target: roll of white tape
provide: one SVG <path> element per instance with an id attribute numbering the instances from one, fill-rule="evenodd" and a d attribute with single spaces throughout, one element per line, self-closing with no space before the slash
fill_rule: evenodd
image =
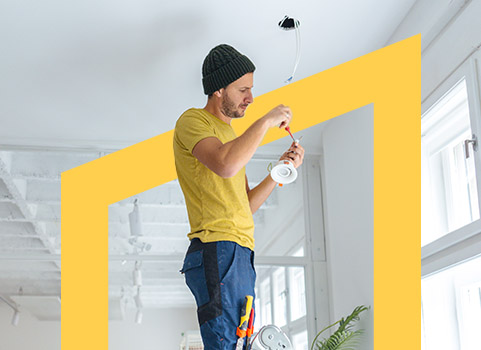
<path id="1" fill-rule="evenodd" d="M 281 184 L 287 184 L 291 183 L 296 180 L 297 176 L 297 171 L 293 164 L 286 160 L 281 160 L 271 170 L 270 174 L 273 180 Z"/>

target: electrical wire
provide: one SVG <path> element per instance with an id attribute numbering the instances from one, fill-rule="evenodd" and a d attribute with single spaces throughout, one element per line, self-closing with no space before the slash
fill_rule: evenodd
<path id="1" fill-rule="evenodd" d="M 250 343 L 249 348 L 249 349 L 246 350 L 251 350 L 252 348 L 252 346 L 253 344 L 260 332 L 264 327 L 262 327 L 256 334 Z"/>
<path id="2" fill-rule="evenodd" d="M 284 82 L 286 83 L 290 83 L 293 79 L 299 63 L 301 55 L 301 46 L 300 27 L 300 23 L 299 21 L 294 19 L 294 26 L 296 34 L 296 60 L 294 66 L 293 71 L 289 78 Z"/>

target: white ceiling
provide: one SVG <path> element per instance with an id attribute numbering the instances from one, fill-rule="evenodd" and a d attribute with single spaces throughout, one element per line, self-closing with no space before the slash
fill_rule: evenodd
<path id="1" fill-rule="evenodd" d="M 415 0 L 344 0 L 333 2 L 309 1 L 297 2 L 281 0 L 229 2 L 223 1 L 87 1 L 67 2 L 58 0 L 42 1 L 0 2 L 0 257 L 0 295 L 16 297 L 21 286 L 24 296 L 60 297 L 60 172 L 102 156 L 105 149 L 119 149 L 172 129 L 177 118 L 186 109 L 192 106 L 202 107 L 205 102 L 201 82 L 201 64 L 209 49 L 220 43 L 229 43 L 250 57 L 256 65 L 254 94 L 259 95 L 283 86 L 291 73 L 295 59 L 295 33 L 278 29 L 277 24 L 286 14 L 301 21 L 302 55 L 294 82 L 384 46 L 411 7 Z M 188 243 L 185 237 L 187 221 L 178 184 L 174 182 L 140 195 L 145 241 L 152 244 L 152 254 L 182 253 Z M 179 291 L 184 282 L 176 271 L 179 263 L 143 262 L 147 295 L 143 306 L 192 305 L 192 297 Z M 133 207 L 131 198 L 109 207 L 110 254 L 135 254 L 129 242 L 128 215 Z M 120 298 L 122 285 L 131 286 L 133 261 L 111 263 L 111 296 Z M 320 126 L 301 133 L 308 154 L 321 153 Z M 257 157 L 284 149 L 288 138 L 260 148 Z M 255 183 L 265 171 L 265 164 L 250 165 L 250 180 Z M 277 204 L 274 197 L 255 218 L 262 225 L 262 212 Z M 154 229 L 168 225 L 176 237 L 162 236 L 162 229 Z M 28 259 L 28 254 L 47 258 L 34 261 Z M 44 318 L 53 319 L 51 313 Z"/>
<path id="2" fill-rule="evenodd" d="M 314 0 L 298 2 L 282 0 L 229 2 L 220 0 L 160 2 L 151 0 L 129 1 L 86 1 L 66 2 L 58 0 L 42 1 L 27 0 L 19 2 L 1 2 L 0 7 L 0 39 L 2 50 L 0 57 L 0 140 L 0 144 L 23 145 L 78 146 L 116 148 L 135 143 L 172 129 L 177 118 L 186 109 L 192 106 L 203 106 L 205 102 L 201 82 L 201 67 L 204 57 L 212 47 L 220 43 L 229 43 L 250 57 L 256 65 L 254 94 L 259 95 L 283 86 L 292 71 L 295 59 L 295 32 L 279 30 L 278 23 L 286 14 L 301 21 L 302 56 L 294 82 L 349 60 L 383 47 L 412 5 L 415 0 L 344 0 L 328 2 Z"/>

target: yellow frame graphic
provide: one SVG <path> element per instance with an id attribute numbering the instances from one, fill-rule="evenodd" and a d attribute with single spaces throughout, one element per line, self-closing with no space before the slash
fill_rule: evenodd
<path id="1" fill-rule="evenodd" d="M 253 117 L 262 115 L 276 105 L 282 103 L 292 107 L 294 118 L 291 127 L 297 132 L 370 103 L 374 104 L 374 345 L 376 350 L 415 349 L 420 347 L 420 143 L 421 79 L 421 36 L 417 35 L 258 97 L 244 118 L 235 122 L 236 133 L 240 134 L 254 121 Z M 108 349 L 108 205 L 173 180 L 176 176 L 172 146 L 173 130 L 65 172 L 61 174 L 62 284 L 62 297 L 61 344 L 63 350 Z M 285 136 L 285 132 L 273 130 L 266 135 L 264 144 Z"/>

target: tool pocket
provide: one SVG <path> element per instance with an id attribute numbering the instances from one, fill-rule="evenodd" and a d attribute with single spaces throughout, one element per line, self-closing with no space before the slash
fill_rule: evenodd
<path id="1" fill-rule="evenodd" d="M 189 254 L 185 258 L 184 263 L 181 272 L 185 275 L 186 283 L 189 288 L 194 296 L 198 307 L 199 307 L 209 302 L 209 293 L 208 291 L 205 273 L 203 257 L 203 251 L 199 250 Z"/>

